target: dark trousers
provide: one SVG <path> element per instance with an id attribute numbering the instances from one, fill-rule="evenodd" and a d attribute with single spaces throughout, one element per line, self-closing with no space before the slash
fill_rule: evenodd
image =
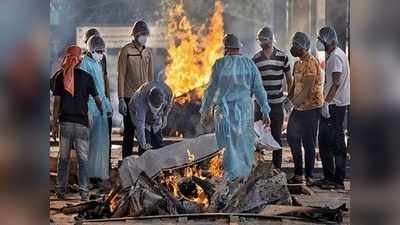
<path id="1" fill-rule="evenodd" d="M 303 159 L 302 146 L 304 147 L 305 161 L 305 173 L 306 177 L 313 178 L 313 173 L 315 161 L 315 148 L 317 135 L 318 123 L 321 113 L 321 108 L 316 109 L 303 111 L 293 110 L 289 118 L 287 132 L 287 140 L 291 150 L 294 162 L 295 170 L 295 175 L 303 175 Z"/>
<path id="2" fill-rule="evenodd" d="M 281 138 L 282 134 L 282 129 L 284 117 L 283 107 L 282 103 L 277 103 L 279 104 L 269 104 L 271 108 L 271 111 L 269 115 L 270 117 L 271 122 L 270 127 L 273 138 L 277 141 L 280 146 L 282 146 L 282 142 Z M 273 156 L 272 160 L 274 167 L 279 169 L 281 168 L 282 160 L 282 149 L 277 150 L 273 151 Z"/>
<path id="3" fill-rule="evenodd" d="M 127 157 L 132 155 L 132 152 L 134 140 L 134 134 L 135 128 L 131 119 L 129 111 L 128 111 L 126 116 L 123 116 L 124 132 L 122 147 L 122 157 L 123 159 Z M 130 98 L 126 98 L 123 100 L 125 100 L 127 107 L 129 104 Z"/>
<path id="4" fill-rule="evenodd" d="M 270 116 L 271 124 L 270 123 L 271 134 L 275 140 L 279 143 L 280 146 L 282 146 L 282 139 L 281 141 L 283 123 L 284 117 L 283 107 L 282 103 L 269 103 L 269 105 L 271 109 L 269 116 Z M 282 160 L 282 149 L 277 150 L 273 151 L 273 155 L 272 160 L 274 167 L 279 169 L 281 168 Z M 262 113 L 260 112 L 260 108 L 258 104 L 256 102 L 255 115 L 255 121 L 257 121 L 262 119 Z"/>
<path id="5" fill-rule="evenodd" d="M 345 141 L 345 135 L 343 126 L 346 112 L 347 106 L 343 106 L 329 105 L 330 118 L 328 119 L 321 117 L 319 127 L 319 133 L 318 138 L 319 148 L 323 169 L 324 178 L 328 180 L 342 184 L 345 178 L 346 160 L 347 155 L 347 151 Z"/>
<path id="6" fill-rule="evenodd" d="M 161 130 L 160 130 L 156 133 L 154 133 L 152 129 L 151 131 L 145 130 L 145 134 L 146 142 L 152 146 L 152 149 L 157 149 L 163 147 L 163 138 Z M 139 153 L 138 151 L 139 156 L 143 154 L 146 151 L 140 147 L 139 148 Z"/>

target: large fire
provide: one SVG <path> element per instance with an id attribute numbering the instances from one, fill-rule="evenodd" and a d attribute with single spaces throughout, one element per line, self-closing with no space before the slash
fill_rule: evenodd
<path id="1" fill-rule="evenodd" d="M 223 7 L 221 1 L 216 1 L 214 13 L 209 19 L 208 26 L 203 25 L 197 28 L 193 25 L 185 14 L 183 4 L 178 4 L 170 10 L 168 21 L 167 36 L 169 41 L 168 52 L 169 56 L 166 68 L 166 82 L 171 88 L 176 97 L 187 94 L 184 98 L 179 101 L 184 102 L 189 101 L 195 97 L 202 98 L 205 87 L 208 82 L 212 70 L 212 66 L 217 59 L 223 56 L 223 45 L 224 25 L 222 13 L 223 13 Z"/>

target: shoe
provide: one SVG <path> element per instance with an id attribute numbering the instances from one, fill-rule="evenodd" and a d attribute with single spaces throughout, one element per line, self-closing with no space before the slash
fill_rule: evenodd
<path id="1" fill-rule="evenodd" d="M 294 176 L 287 181 L 288 184 L 304 184 L 304 176 L 294 175 L 296 176 Z"/>
<path id="2" fill-rule="evenodd" d="M 307 177 L 306 180 L 306 185 L 309 186 L 313 186 L 314 185 L 314 181 L 311 177 Z"/>
<path id="3" fill-rule="evenodd" d="M 320 187 L 330 181 L 324 178 L 321 179 L 317 180 L 314 181 L 314 186 Z"/>
<path id="4" fill-rule="evenodd" d="M 319 187 L 321 187 L 325 185 L 333 185 L 333 182 L 327 179 L 324 178 L 314 181 L 314 184 L 312 185 Z"/>
<path id="5" fill-rule="evenodd" d="M 319 187 L 322 189 L 326 190 L 330 190 L 335 189 L 336 185 L 335 183 L 327 180 L 326 179 L 325 183 L 321 184 Z"/>

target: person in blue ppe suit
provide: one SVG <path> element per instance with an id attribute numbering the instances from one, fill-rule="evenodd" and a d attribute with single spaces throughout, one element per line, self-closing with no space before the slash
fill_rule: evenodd
<path id="1" fill-rule="evenodd" d="M 109 177 L 109 147 L 110 143 L 109 138 L 108 124 L 107 117 L 112 117 L 112 111 L 111 104 L 106 95 L 104 82 L 104 78 L 101 63 L 105 49 L 105 41 L 99 36 L 95 35 L 90 37 L 87 44 L 88 46 L 88 51 L 84 56 L 80 68 L 89 73 L 93 78 L 100 97 L 103 103 L 103 114 L 96 107 L 93 97 L 89 99 L 88 106 L 90 121 L 89 152 L 89 177 L 93 180 L 99 181 L 102 180 L 107 180 Z"/>
<path id="2" fill-rule="evenodd" d="M 129 111 L 133 124 L 137 130 L 136 135 L 139 145 L 139 155 L 142 155 L 146 150 L 159 148 L 163 147 L 162 129 L 166 127 L 167 123 L 167 118 L 172 106 L 173 95 L 171 89 L 163 82 L 163 78 L 161 76 L 160 80 L 157 80 L 144 83 L 134 94 L 129 103 Z"/>
<path id="3" fill-rule="evenodd" d="M 250 173 L 252 168 L 254 153 L 255 136 L 254 131 L 254 110 L 252 96 L 254 95 L 261 108 L 263 122 L 265 126 L 269 126 L 270 122 L 269 116 L 270 108 L 268 104 L 266 92 L 262 85 L 261 76 L 257 67 L 252 60 L 244 56 L 240 55 L 240 48 L 241 44 L 236 36 L 232 34 L 226 34 L 223 38 L 225 55 L 223 58 L 217 60 L 213 66 L 210 80 L 203 99 L 200 111 L 201 115 L 201 123 L 206 124 L 210 122 L 212 108 L 217 142 L 219 148 L 224 149 L 224 153 L 223 164 L 225 177 L 230 181 L 234 181 L 238 178 L 246 180 Z"/>

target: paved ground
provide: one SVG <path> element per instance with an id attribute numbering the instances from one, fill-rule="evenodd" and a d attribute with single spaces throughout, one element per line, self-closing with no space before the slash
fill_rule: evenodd
<path id="1" fill-rule="evenodd" d="M 310 206 L 323 206 L 336 207 L 344 203 L 345 203 L 349 209 L 350 207 L 351 180 L 349 176 L 345 183 L 346 188 L 344 191 L 324 190 L 317 188 L 312 188 L 316 195 L 294 195 L 303 205 Z M 68 194 L 66 200 L 58 200 L 53 196 L 49 196 L 50 208 L 50 218 L 51 224 L 64 225 L 74 223 L 74 215 L 68 216 L 58 212 L 58 210 L 67 204 L 72 204 L 79 203 L 79 194 Z M 283 156 L 283 170 L 288 173 L 289 177 L 293 170 L 293 164 L 290 151 L 288 147 L 284 147 Z M 114 144 L 112 154 L 112 160 L 114 165 L 116 165 L 121 155 L 121 146 Z M 317 178 L 321 176 L 321 163 L 317 153 L 316 168 L 316 176 Z M 264 220 L 263 224 L 312 224 L 310 223 L 294 223 L 293 221 L 279 222 L 281 223 L 271 222 L 266 223 Z M 50 155 L 55 156 L 57 155 L 57 148 L 51 146 Z M 343 224 L 350 224 L 349 212 L 345 216 Z M 114 224 L 144 224 L 132 221 L 131 222 L 117 223 L 111 223 Z M 114 143 L 120 143 L 121 138 L 117 136 L 113 137 Z M 265 157 L 270 160 L 273 154 L 269 154 Z M 165 221 L 161 224 L 169 224 L 170 222 Z M 229 224 L 223 221 L 219 224 Z M 257 224 L 255 220 L 252 224 Z M 178 224 L 180 223 L 173 222 L 173 224 Z M 240 223 L 244 225 L 248 223 Z M 350 176 L 350 171 L 348 173 Z"/>

